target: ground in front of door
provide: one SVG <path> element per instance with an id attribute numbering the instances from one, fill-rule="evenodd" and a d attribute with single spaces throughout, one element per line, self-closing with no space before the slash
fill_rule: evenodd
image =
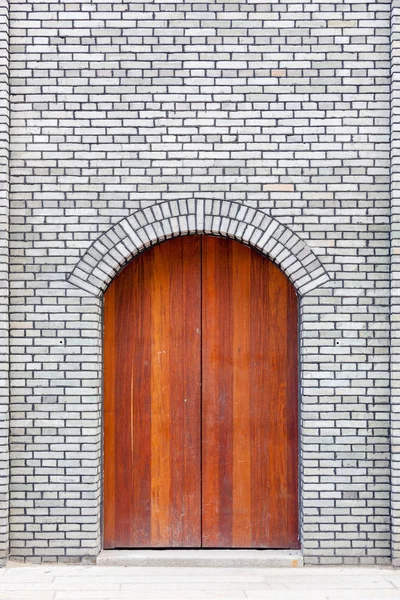
<path id="1" fill-rule="evenodd" d="M 6 568 L 0 570 L 0 600 L 196 600 L 219 599 L 232 600 L 242 598 L 273 600 L 352 600 L 360 599 L 400 600 L 400 572 L 389 568 L 365 568 L 345 567 L 288 569 L 284 568 L 274 569 L 176 568 L 76 566 L 24 566 L 11 564 Z"/>

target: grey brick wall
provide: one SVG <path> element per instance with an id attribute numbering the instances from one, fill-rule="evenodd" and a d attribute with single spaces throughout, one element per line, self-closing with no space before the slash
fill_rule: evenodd
<path id="1" fill-rule="evenodd" d="M 143 245 L 182 231 L 210 230 L 257 244 L 253 219 L 277 224 L 279 236 L 268 235 L 265 248 L 297 285 L 301 298 L 301 469 L 302 545 L 306 563 L 390 563 L 390 384 L 389 380 L 390 222 L 390 1 L 309 3 L 294 0 L 196 3 L 97 1 L 69 4 L 54 0 L 35 3 L 11 0 L 11 157 L 10 161 L 11 407 L 11 480 L 10 553 L 19 560 L 93 560 L 101 546 L 101 291 L 115 271 Z M 250 209 L 231 226 L 225 213 L 238 207 Z M 207 223 L 199 221 L 199 205 L 214 215 Z M 156 215 L 161 208 L 172 211 L 169 220 Z M 302 269 L 310 276 L 308 289 L 298 273 Z"/>
<path id="2" fill-rule="evenodd" d="M 391 44 L 391 74 L 392 78 L 391 93 L 391 241 L 391 404 L 392 408 L 391 413 L 391 491 L 392 527 L 392 550 L 393 564 L 398 567 L 400 563 L 400 342 L 400 323 L 399 319 L 400 307 L 400 178 L 400 21 L 400 2 L 393 0 L 392 5 Z"/>
<path id="3" fill-rule="evenodd" d="M 8 15 L 9 9 L 7 0 L 0 0 L 0 7 L 0 563 L 4 562 L 8 554 L 8 547 L 9 477 L 9 316 L 9 278 L 8 274 L 9 270 L 9 170 L 8 166 L 9 156 L 9 123 L 8 38 L 9 32 Z"/>

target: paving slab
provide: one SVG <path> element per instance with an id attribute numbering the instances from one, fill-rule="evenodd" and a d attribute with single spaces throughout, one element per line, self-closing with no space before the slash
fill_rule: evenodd
<path id="1" fill-rule="evenodd" d="M 0 600 L 228 600 L 247 599 L 282 600 L 400 600 L 400 572 L 389 568 L 326 567 L 275 568 L 137 567 L 107 567 L 95 565 L 72 566 L 68 565 L 23 565 L 9 562 L 7 567 L 0 570 Z"/>

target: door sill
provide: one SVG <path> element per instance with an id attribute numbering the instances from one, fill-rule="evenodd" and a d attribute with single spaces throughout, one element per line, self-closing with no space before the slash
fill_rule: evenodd
<path id="1" fill-rule="evenodd" d="M 204 549 L 196 550 L 188 549 L 182 550 L 178 549 L 156 550 L 102 550 L 97 558 L 97 565 L 104 566 L 159 567 L 196 567 L 233 568 L 237 567 L 254 568 L 267 568 L 284 567 L 295 568 L 303 566 L 303 557 L 300 550 L 238 550 L 234 549 L 224 550 Z"/>

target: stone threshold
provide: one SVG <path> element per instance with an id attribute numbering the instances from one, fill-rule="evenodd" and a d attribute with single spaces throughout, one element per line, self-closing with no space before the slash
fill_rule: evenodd
<path id="1" fill-rule="evenodd" d="M 296 568 L 303 566 L 303 558 L 300 550 L 219 550 L 207 549 L 193 550 L 189 549 L 181 550 L 168 549 L 164 550 L 102 550 L 97 558 L 96 564 L 100 566 L 160 567 L 217 567 L 233 568 L 237 567 L 254 568 L 273 568 L 277 567 Z"/>

